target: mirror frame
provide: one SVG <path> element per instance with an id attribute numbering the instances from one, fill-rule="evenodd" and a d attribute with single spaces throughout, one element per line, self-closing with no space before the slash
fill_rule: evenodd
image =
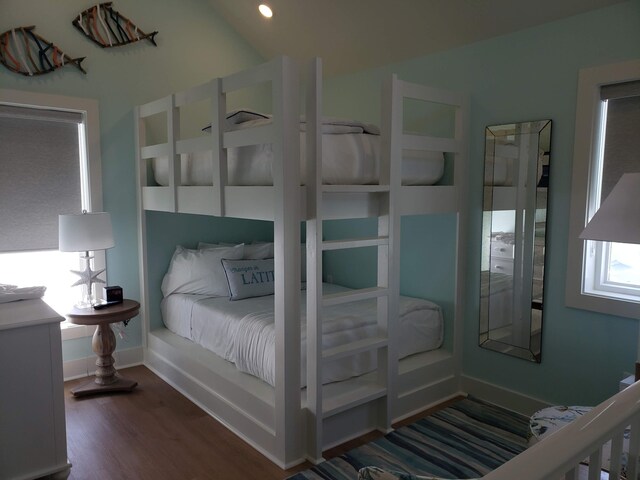
<path id="1" fill-rule="evenodd" d="M 551 140 L 551 119 L 489 126 L 485 130 L 485 152 L 484 173 L 479 328 L 479 346 L 540 364 L 542 343 L 544 276 Z"/>

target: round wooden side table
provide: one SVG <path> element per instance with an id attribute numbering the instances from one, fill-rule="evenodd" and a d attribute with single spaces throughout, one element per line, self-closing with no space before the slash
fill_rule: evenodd
<path id="1" fill-rule="evenodd" d="M 71 390 L 72 395 L 76 397 L 94 394 L 126 391 L 130 391 L 137 385 L 136 381 L 125 379 L 120 376 L 115 369 L 112 354 L 116 346 L 116 339 L 110 324 L 129 320 L 138 315 L 140 306 L 137 301 L 125 299 L 122 303 L 111 305 L 98 309 L 90 308 L 84 309 L 74 308 L 67 315 L 68 320 L 73 324 L 82 325 L 97 326 L 92 341 L 92 347 L 97 356 L 96 365 L 95 380 L 80 386 Z"/>

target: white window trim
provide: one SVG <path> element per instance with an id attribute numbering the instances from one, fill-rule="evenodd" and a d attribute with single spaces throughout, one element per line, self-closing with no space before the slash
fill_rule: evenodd
<path id="1" fill-rule="evenodd" d="M 583 265 L 587 254 L 587 242 L 578 238 L 588 221 L 590 177 L 596 173 L 591 170 L 593 156 L 600 146 L 599 127 L 601 112 L 600 87 L 607 84 L 631 81 L 640 79 L 640 59 L 625 62 L 580 70 L 578 84 L 571 196 L 571 206 L 570 210 L 565 300 L 566 306 L 626 317 L 640 319 L 640 308 L 638 303 L 602 297 L 583 293 L 582 274 Z"/>
<path id="2" fill-rule="evenodd" d="M 86 150 L 88 157 L 88 169 L 86 173 L 90 187 L 88 211 L 103 211 L 101 164 L 100 133 L 98 100 L 93 99 L 49 94 L 8 89 L 0 89 L 0 102 L 20 106 L 75 111 L 82 112 L 86 124 L 85 134 Z M 62 324 L 62 340 L 92 336 L 95 329 L 66 322 Z M 94 256 L 95 269 L 101 269 L 106 267 L 106 256 L 104 251 L 95 251 Z M 62 316 L 66 312 L 59 312 Z"/>

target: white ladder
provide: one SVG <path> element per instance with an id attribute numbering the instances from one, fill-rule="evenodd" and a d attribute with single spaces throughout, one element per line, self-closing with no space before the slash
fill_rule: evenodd
<path id="1" fill-rule="evenodd" d="M 383 107 L 383 122 L 391 121 L 391 125 L 382 125 L 382 142 L 379 185 L 322 185 L 322 157 L 320 107 L 322 100 L 322 66 L 317 58 L 311 65 L 308 88 L 315 96 L 308 95 L 306 114 L 307 118 L 307 215 L 306 245 L 307 275 L 307 453 L 311 461 L 318 462 L 322 460 L 323 438 L 323 420 L 346 411 L 376 401 L 377 428 L 387 433 L 391 428 L 393 402 L 397 396 L 395 382 L 397 375 L 397 348 L 394 336 L 399 297 L 399 261 L 400 217 L 397 212 L 398 198 L 401 179 L 401 161 L 391 162 L 391 152 L 400 150 L 399 144 L 402 115 L 400 110 L 398 118 L 391 119 L 391 105 L 393 94 L 385 96 Z M 377 236 L 323 241 L 323 219 L 322 212 L 323 196 L 346 194 L 375 195 L 379 197 Z M 377 283 L 374 287 L 324 295 L 322 289 L 322 253 L 327 251 L 377 246 Z M 322 348 L 322 315 L 323 307 L 376 298 L 377 304 L 378 330 L 375 336 L 327 349 Z M 377 373 L 375 382 L 365 383 L 341 395 L 324 398 L 322 382 L 324 367 L 330 362 L 368 352 L 375 352 L 377 357 Z M 398 90 L 386 87 L 385 91 L 393 92 Z"/>

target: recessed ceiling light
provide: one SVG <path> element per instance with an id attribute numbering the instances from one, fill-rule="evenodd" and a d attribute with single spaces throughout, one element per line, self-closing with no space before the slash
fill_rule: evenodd
<path id="1" fill-rule="evenodd" d="M 267 18 L 271 18 L 273 15 L 273 13 L 271 9 L 268 5 L 264 4 L 260 4 L 258 8 L 260 12 L 263 16 Z"/>

